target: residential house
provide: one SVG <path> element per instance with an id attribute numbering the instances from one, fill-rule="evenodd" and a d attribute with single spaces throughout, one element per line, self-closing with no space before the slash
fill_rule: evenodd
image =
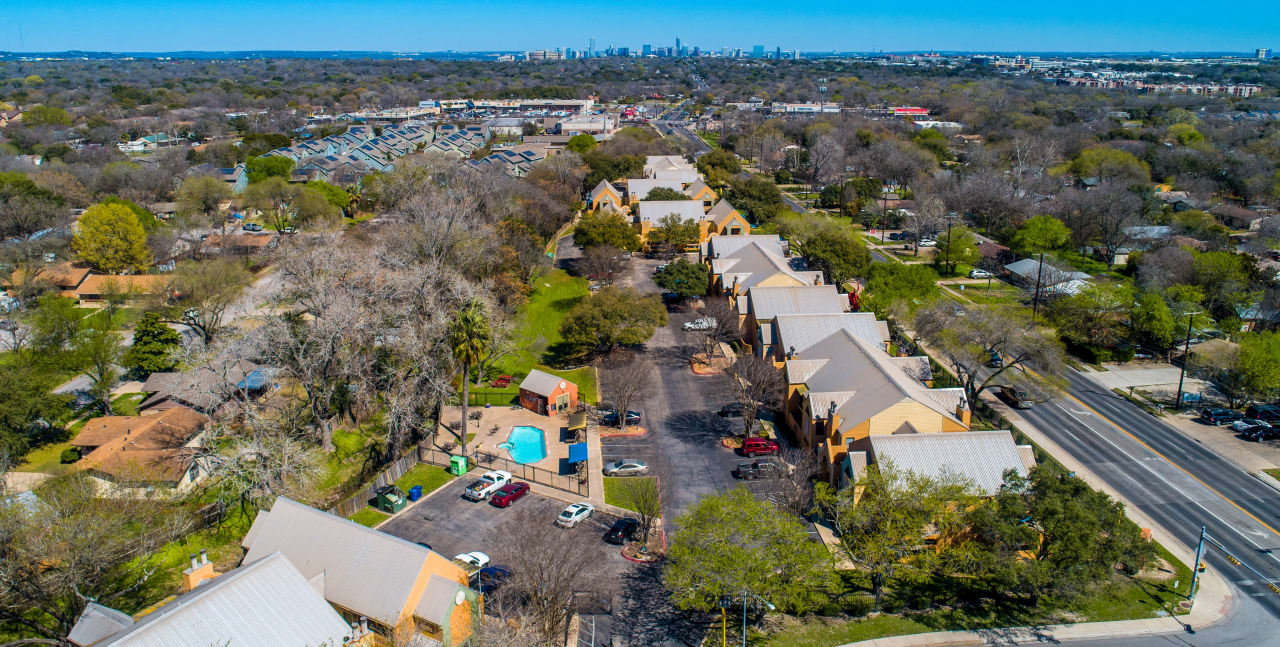
<path id="1" fill-rule="evenodd" d="M 783 257 L 789 256 L 786 241 L 776 234 L 741 234 L 735 235 L 723 234 L 709 239 L 700 247 L 701 261 L 708 264 L 715 258 L 728 257 L 744 247 L 755 245 L 760 247 L 768 253 Z"/>
<path id="2" fill-rule="evenodd" d="M 706 213 L 706 219 L 709 223 L 707 234 L 732 235 L 748 234 L 751 228 L 750 224 L 740 212 L 725 200 L 720 200 Z"/>
<path id="3" fill-rule="evenodd" d="M 449 647 L 466 644 L 482 612 L 482 597 L 468 586 L 469 573 L 456 563 L 429 549 L 279 496 L 271 509 L 260 512 L 242 541 L 246 554 L 242 563 L 251 564 L 276 552 L 283 554 L 310 584 L 322 592 L 326 600 L 348 621 L 367 619 L 369 629 L 401 645 L 421 635 Z"/>
<path id="4" fill-rule="evenodd" d="M 642 239 L 646 239 L 650 230 L 664 217 L 674 214 L 684 221 L 697 223 L 699 227 L 699 243 L 705 242 L 710 235 L 718 234 L 721 230 L 712 213 L 704 213 L 701 203 L 693 200 L 673 200 L 669 201 L 642 201 L 638 203 L 632 220 L 639 232 Z M 724 228 L 736 233 L 747 231 L 744 227 L 745 221 L 734 211 L 723 222 L 727 223 Z"/>
<path id="5" fill-rule="evenodd" d="M 86 605 L 67 637 L 69 642 L 79 647 L 208 647 L 212 645 L 232 645 L 244 647 L 341 647 L 359 636 L 360 630 L 349 625 L 284 555 L 276 552 L 223 574 L 218 574 L 201 550 L 200 562 L 193 555 L 191 567 L 184 572 L 183 593 L 170 597 L 132 617 L 120 611 L 92 602 Z"/>
<path id="6" fill-rule="evenodd" d="M 657 180 L 674 180 L 686 184 L 692 183 L 700 179 L 700 175 L 696 169 L 656 169 L 651 172 L 650 177 Z"/>
<path id="7" fill-rule="evenodd" d="M 1245 230 L 1255 230 L 1260 228 L 1263 218 L 1262 214 L 1251 209 L 1229 204 L 1221 204 L 1208 209 L 1208 213 L 1213 215 L 1224 224 L 1232 229 Z"/>
<path id="8" fill-rule="evenodd" d="M 769 348 L 772 352 L 767 357 L 781 368 L 786 359 L 802 356 L 810 347 L 840 330 L 844 330 L 876 346 L 887 353 L 889 349 L 890 334 L 887 322 L 877 319 L 873 313 L 859 312 L 777 315 L 769 329 L 772 338 L 761 339 L 760 348 Z M 932 378 L 927 360 L 921 372 L 917 358 L 890 358 L 896 363 L 910 365 L 910 374 L 921 382 L 927 382 Z M 905 363 L 896 361 L 899 359 L 912 360 Z"/>
<path id="9" fill-rule="evenodd" d="M 171 137 L 166 133 L 156 133 L 131 141 L 117 144 L 117 147 L 124 152 L 151 152 L 161 148 L 175 146 L 186 142 L 185 137 Z"/>
<path id="10" fill-rule="evenodd" d="M 561 412 L 567 412 L 577 407 L 578 401 L 578 385 L 559 377 L 533 368 L 519 385 L 519 400 L 522 407 L 534 412 L 549 416 Z"/>
<path id="11" fill-rule="evenodd" d="M 868 466 L 881 461 L 889 461 L 898 469 L 936 478 L 946 475 L 960 476 L 970 481 L 976 493 L 986 498 L 995 495 L 1001 486 L 1006 472 L 1011 471 L 1025 478 L 1035 463 L 1033 448 L 1029 445 L 1017 445 L 1010 430 L 970 431 L 935 434 L 916 433 L 872 436 L 860 445 L 863 449 L 848 451 L 837 479 L 838 487 L 847 487 L 861 478 Z"/>
<path id="12" fill-rule="evenodd" d="M 184 372 L 153 372 L 139 389 L 148 395 L 138 407 L 142 413 L 165 410 L 182 406 L 210 414 L 216 413 L 226 402 L 236 397 L 247 398 L 259 397 L 266 392 L 271 385 L 272 370 L 242 359 L 217 359 L 200 367 Z"/>
<path id="13" fill-rule="evenodd" d="M 207 163 L 193 167 L 187 171 L 187 176 L 206 175 L 214 177 L 226 183 L 234 194 L 241 194 L 248 185 L 247 171 L 243 163 L 230 168 L 219 168 Z"/>
<path id="14" fill-rule="evenodd" d="M 62 297 L 76 298 L 76 291 L 82 282 L 89 277 L 92 271 L 89 267 L 66 261 L 68 262 L 47 263 L 35 270 L 31 277 L 26 276 L 25 272 L 21 270 L 14 272 L 4 284 L 5 288 L 12 289 L 31 284 L 40 284 L 49 285 L 58 290 Z"/>
<path id="15" fill-rule="evenodd" d="M 684 189 L 684 193 L 689 196 L 689 199 L 702 202 L 705 211 L 709 211 L 718 200 L 719 196 L 699 177 L 698 177 Z"/>
<path id="16" fill-rule="evenodd" d="M 479 160 L 472 160 L 468 163 L 475 168 L 483 168 L 490 167 L 500 169 L 507 174 L 513 177 L 522 177 L 530 173 L 536 164 L 546 158 L 549 151 L 544 147 L 529 145 L 521 145 L 514 147 L 494 150 L 491 154 Z"/>
<path id="17" fill-rule="evenodd" d="M 677 170 L 697 171 L 693 164 L 688 163 L 684 157 L 679 155 L 673 155 L 657 156 L 651 155 L 646 157 L 646 161 L 643 170 L 645 177 L 650 178 L 656 177 L 653 174 L 658 171 Z"/>
<path id="18" fill-rule="evenodd" d="M 794 441 L 804 448 L 818 450 L 827 477 L 835 483 L 847 453 L 854 451 L 866 451 L 869 437 L 899 434 L 931 434 L 968 431 L 970 414 L 962 388 L 931 389 L 905 370 L 903 364 L 884 352 L 883 346 L 843 328 L 786 359 L 783 370 L 787 382 L 784 422 Z"/>
<path id="19" fill-rule="evenodd" d="M 666 188 L 680 193 L 684 193 L 684 184 L 677 180 L 661 180 L 650 178 L 630 178 L 625 180 L 625 184 L 628 204 L 634 205 L 641 201 L 645 200 L 649 193 L 656 188 Z"/>
<path id="20" fill-rule="evenodd" d="M 771 356 L 777 353 L 770 344 L 776 342 L 773 326 L 777 317 L 781 315 L 822 314 L 839 314 L 848 311 L 849 303 L 847 296 L 839 293 L 836 286 L 826 285 L 793 286 L 777 287 L 757 286 L 748 291 L 745 299 L 739 298 L 737 302 L 740 329 L 744 342 L 760 357 Z"/>
<path id="21" fill-rule="evenodd" d="M 86 278 L 74 289 L 75 297 L 83 304 L 96 303 L 102 301 L 107 294 L 115 293 L 123 296 L 129 301 L 134 301 L 145 296 L 159 294 L 163 292 L 171 279 L 169 275 L 158 274 L 138 275 L 106 275 L 93 273 Z"/>
<path id="22" fill-rule="evenodd" d="M 601 182 L 588 193 L 588 208 L 593 211 L 597 210 L 606 205 L 610 206 L 613 210 L 621 212 L 623 209 L 623 200 L 617 189 L 610 183 L 606 180 L 601 180 Z"/>
<path id="23" fill-rule="evenodd" d="M 1026 289 L 1034 291 L 1038 285 L 1042 295 L 1049 294 L 1074 294 L 1080 291 L 1092 277 L 1086 273 L 1060 268 L 1046 262 L 1042 268 L 1039 260 L 1028 258 L 1003 266 L 1013 282 Z"/>
<path id="24" fill-rule="evenodd" d="M 263 250 L 275 248 L 279 241 L 279 234 L 267 231 L 260 232 L 239 232 L 225 235 L 219 234 L 211 234 L 201 242 L 201 247 L 208 253 L 230 253 L 247 255 Z"/>
<path id="25" fill-rule="evenodd" d="M 716 246 L 716 257 L 709 260 L 711 276 L 710 294 L 727 296 L 732 306 L 753 287 L 794 287 L 824 284 L 822 271 L 808 271 L 802 259 L 784 257 L 778 251 L 776 235 L 771 241 L 750 241 L 727 253 L 720 253 L 721 246 Z M 707 246 L 722 238 L 734 239 L 757 238 L 753 236 L 713 236 L 708 239 Z"/>
<path id="26" fill-rule="evenodd" d="M 186 407 L 174 407 L 162 412 L 138 416 L 106 416 L 88 420 L 71 444 L 81 451 L 82 457 L 76 465 L 84 470 L 106 491 L 167 489 L 181 494 L 206 476 L 205 470 L 195 456 L 210 417 Z"/>

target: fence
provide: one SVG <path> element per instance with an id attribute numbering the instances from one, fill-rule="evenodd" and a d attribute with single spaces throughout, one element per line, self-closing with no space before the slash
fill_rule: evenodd
<path id="1" fill-rule="evenodd" d="M 563 475 L 553 471 L 531 465 L 518 463 L 494 454 L 483 452 L 475 452 L 469 459 L 470 464 L 488 469 L 496 469 L 510 472 L 514 478 L 521 479 L 544 485 L 584 497 L 588 496 L 588 483 L 580 480 L 577 474 Z"/>
<path id="2" fill-rule="evenodd" d="M 409 453 L 392 463 L 376 477 L 376 479 L 358 492 L 327 510 L 332 514 L 348 518 L 368 504 L 369 500 L 373 499 L 378 488 L 387 485 L 392 484 L 420 462 L 417 453 Z"/>

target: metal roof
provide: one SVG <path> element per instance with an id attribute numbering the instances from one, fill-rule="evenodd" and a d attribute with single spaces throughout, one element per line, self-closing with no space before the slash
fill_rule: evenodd
<path id="1" fill-rule="evenodd" d="M 746 290 L 780 273 L 792 278 L 799 285 L 807 285 L 822 284 L 821 272 L 799 272 L 792 268 L 787 259 L 769 252 L 764 248 L 756 245 L 749 245 L 740 249 L 729 258 L 722 257 L 712 260 L 712 271 L 722 275 L 722 281 L 727 289 L 736 282 L 740 290 Z"/>
<path id="2" fill-rule="evenodd" d="M 443 626 L 455 605 L 455 597 L 461 587 L 458 583 L 438 575 L 432 574 L 429 579 L 427 586 L 414 610 L 414 614 L 423 619 L 434 623 Z"/>
<path id="3" fill-rule="evenodd" d="M 779 315 L 796 314 L 835 314 L 844 312 L 848 305 L 847 297 L 838 293 L 836 286 L 824 285 L 820 286 L 786 287 L 754 287 L 749 291 L 750 309 L 758 321 L 770 320 Z"/>
<path id="4" fill-rule="evenodd" d="M 697 222 L 703 220 L 706 216 L 701 202 L 692 200 L 673 200 L 669 201 L 639 201 L 637 214 L 640 221 L 657 223 L 661 218 L 671 214 L 675 214 L 685 221 Z"/>
<path id="5" fill-rule="evenodd" d="M 683 192 L 683 185 L 679 180 L 663 179 L 637 178 L 625 179 L 627 194 L 638 200 L 642 200 L 655 188 L 667 188 L 679 192 Z M 701 202 L 699 206 L 701 209 Z"/>
<path id="6" fill-rule="evenodd" d="M 889 460 L 897 468 L 928 476 L 940 476 L 948 472 L 966 477 L 973 482 L 976 492 L 985 495 L 995 494 L 1003 481 L 1003 474 L 1009 469 L 1025 477 L 1028 471 L 1010 432 L 1006 430 L 915 434 L 903 434 L 869 437 L 875 462 Z"/>
<path id="7" fill-rule="evenodd" d="M 533 368 L 519 385 L 519 389 L 529 391 L 536 394 L 549 397 L 552 392 L 556 390 L 565 379 Z"/>
<path id="8" fill-rule="evenodd" d="M 768 235 L 718 235 L 709 237 L 707 241 L 707 253 L 711 258 L 715 258 L 717 254 L 722 258 L 729 258 L 742 248 L 753 245 L 758 246 L 767 252 L 779 256 L 784 256 L 781 238 L 773 233 Z M 709 214 L 715 214 L 717 208 L 713 207 Z M 715 206 L 719 207 L 720 203 L 729 204 L 723 200 Z"/>
<path id="9" fill-rule="evenodd" d="M 282 552 L 306 579 L 324 573 L 325 599 L 387 625 L 394 626 L 411 600 L 413 589 L 431 553 L 429 549 L 285 498 L 280 496 L 270 511 L 261 511 L 242 543 L 248 550 L 244 561 L 251 562 L 275 552 Z"/>
<path id="10" fill-rule="evenodd" d="M 288 559 L 279 553 L 272 554 L 217 577 L 170 601 L 115 635 L 93 644 L 97 647 L 207 647 L 211 645 L 228 645 L 238 647 L 311 647 L 343 645 L 351 633 L 351 627 L 308 583 Z M 105 615 L 97 610 L 91 620 L 94 628 L 104 628 Z"/>
<path id="11" fill-rule="evenodd" d="M 116 634 L 130 627 L 133 623 L 133 618 L 122 612 L 91 602 L 86 605 L 67 637 L 72 642 L 78 645 L 91 645 Z"/>
<path id="12" fill-rule="evenodd" d="M 805 350 L 839 330 L 845 330 L 873 344 L 883 345 L 888 339 L 887 323 L 877 321 L 874 313 L 852 313 L 785 315 L 776 316 L 777 342 L 785 344 L 784 353 L 793 350 L 801 356 Z"/>
<path id="13" fill-rule="evenodd" d="M 1045 269 L 1040 278 L 1044 284 L 1052 284 L 1064 282 L 1071 280 L 1089 280 L 1091 276 L 1082 272 L 1060 269 L 1048 263 L 1044 263 Z M 1005 269 L 1028 280 L 1035 280 L 1040 272 L 1040 262 L 1034 259 L 1028 258 L 1005 265 Z"/>

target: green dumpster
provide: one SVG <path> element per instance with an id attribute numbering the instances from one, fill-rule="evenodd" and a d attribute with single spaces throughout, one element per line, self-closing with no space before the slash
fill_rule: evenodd
<path id="1" fill-rule="evenodd" d="M 375 508 L 387 513 L 393 514 L 403 509 L 406 504 L 406 498 L 403 492 L 397 487 L 393 485 L 387 485 L 377 489 L 375 493 Z"/>
<path id="2" fill-rule="evenodd" d="M 451 456 L 450 460 L 449 471 L 452 475 L 459 476 L 464 475 L 467 471 L 467 461 L 465 456 Z"/>

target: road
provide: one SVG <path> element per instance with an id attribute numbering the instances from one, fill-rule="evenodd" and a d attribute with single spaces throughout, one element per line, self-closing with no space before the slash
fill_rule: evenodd
<path id="1" fill-rule="evenodd" d="M 1202 525 L 1236 556 L 1253 566 L 1273 582 L 1280 582 L 1280 532 L 1280 494 L 1231 463 L 1074 370 L 1068 376 L 1068 395 L 1020 413 L 1032 424 L 1193 551 Z M 1242 567 L 1231 564 L 1219 551 L 1208 551 L 1205 560 L 1236 588 L 1240 609 L 1229 621 L 1196 633 L 1144 644 L 1217 645 L 1229 644 L 1280 645 L 1280 596 L 1270 591 L 1258 577 Z M 1139 644 L 1126 639 L 1091 644 Z"/>

